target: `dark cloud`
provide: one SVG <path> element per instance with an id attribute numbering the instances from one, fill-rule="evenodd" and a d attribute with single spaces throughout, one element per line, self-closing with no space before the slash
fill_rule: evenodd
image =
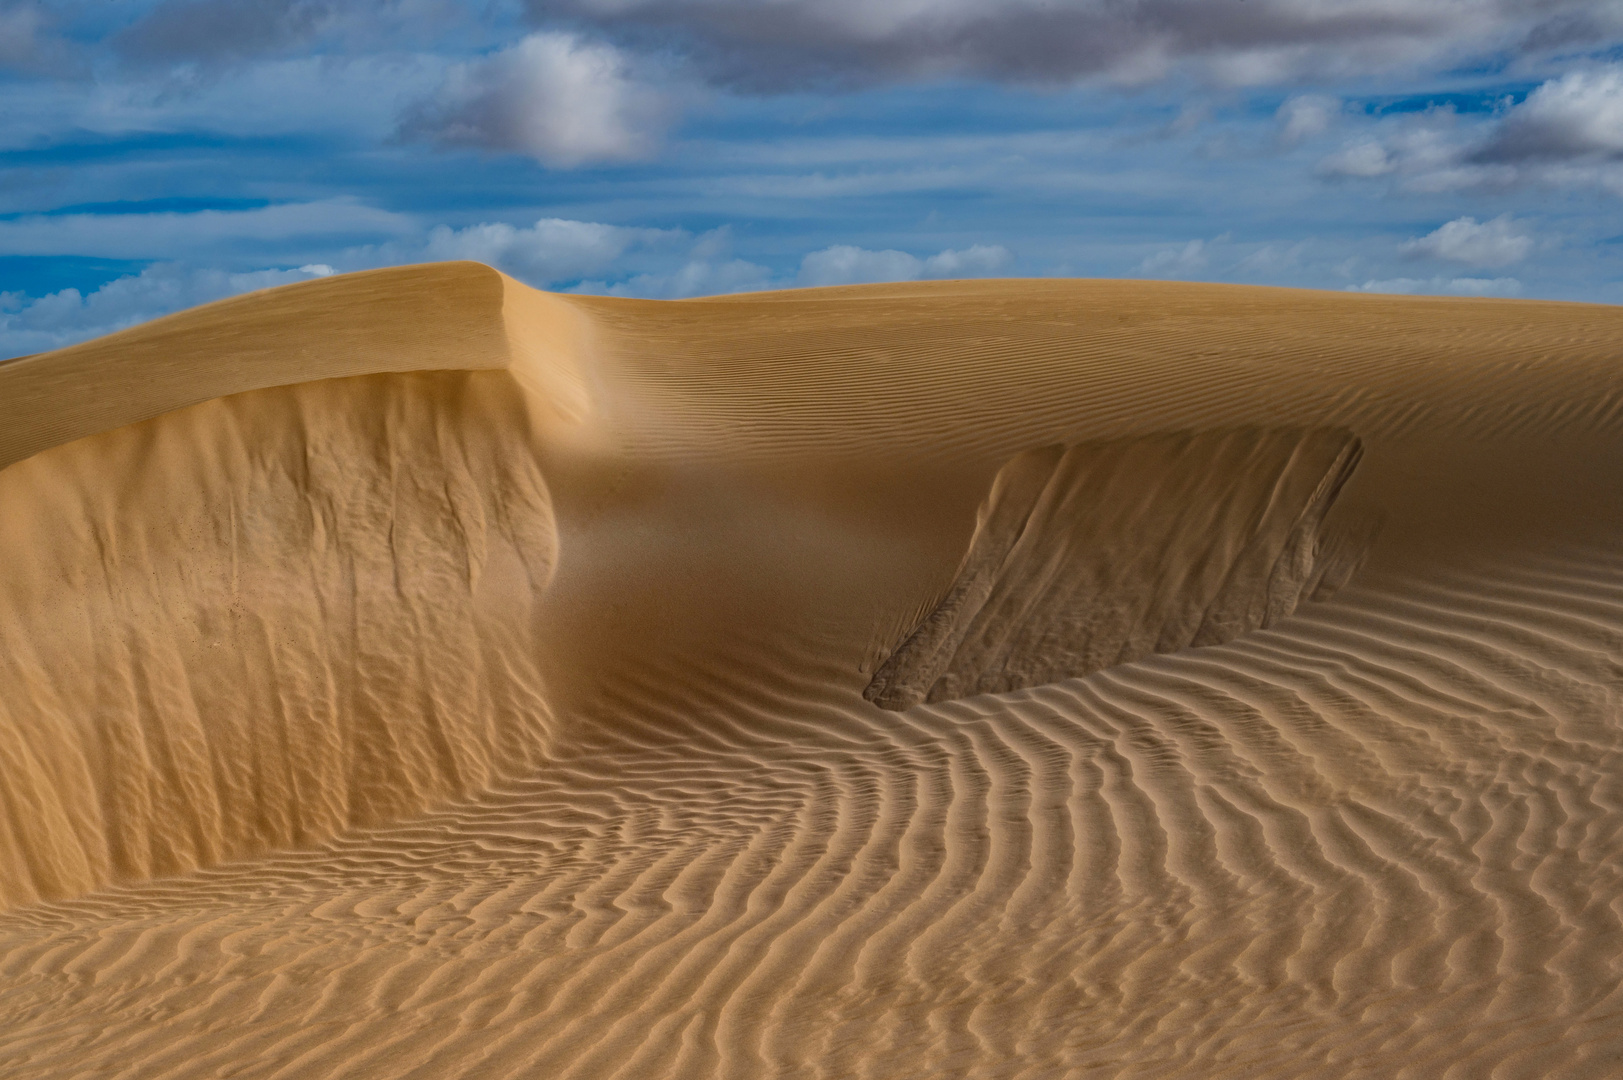
<path id="1" fill-rule="evenodd" d="M 126 56 L 149 61 L 229 60 L 285 51 L 307 45 L 340 15 L 344 5 L 337 0 L 162 0 L 143 17 L 116 36 L 115 44 Z"/>
<path id="2" fill-rule="evenodd" d="M 0 0 L 0 72 L 11 72 L 23 75 L 64 77 L 83 73 L 84 62 L 55 31 L 50 15 L 41 4 L 30 0 Z"/>
<path id="3" fill-rule="evenodd" d="M 1597 16 L 1597 12 L 1581 9 L 1561 12 L 1541 19 L 1530 27 L 1520 45 L 1522 51 L 1534 53 L 1570 48 L 1587 49 L 1606 39 L 1617 30 L 1615 13 L 1607 21 Z"/>
<path id="4" fill-rule="evenodd" d="M 533 19 L 609 34 L 640 49 L 677 49 L 715 81 L 763 91 L 818 84 L 858 84 L 931 76 L 966 77 L 1030 83 L 1063 83 L 1096 76 L 1130 83 L 1154 80 L 1176 69 L 1191 68 L 1213 81 L 1246 84 L 1356 75 L 1408 65 L 1449 63 L 1469 55 L 1570 45 L 1581 34 L 1593 48 L 1623 32 L 1623 16 L 1610 0 L 1232 0 L 728 0 L 526 0 Z"/>
<path id="5" fill-rule="evenodd" d="M 668 120 L 677 91 L 649 84 L 632 71 L 627 58 L 611 45 L 585 41 L 565 32 L 540 32 L 481 60 L 454 67 L 435 97 L 409 111 L 401 126 L 401 135 L 445 144 L 524 153 L 551 167 L 571 167 L 594 162 L 632 160 L 649 155 Z"/>
<path id="6" fill-rule="evenodd" d="M 353 58 L 401 49 L 454 55 L 512 39 L 515 28 L 511 20 L 493 19 L 490 9 L 456 0 L 158 0 L 144 12 L 108 35 L 108 43 L 125 59 L 149 63 L 195 62 L 209 66 L 264 57 L 320 53 Z"/>

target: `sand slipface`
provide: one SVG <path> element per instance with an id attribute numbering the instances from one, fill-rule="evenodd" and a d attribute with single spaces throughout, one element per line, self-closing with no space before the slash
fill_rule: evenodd
<path id="1" fill-rule="evenodd" d="M 1615 1077 L 1623 1063 L 1623 310 L 1582 305 L 1365 296 L 1145 282 L 998 281 L 851 287 L 669 303 L 547 296 L 471 263 L 336 277 L 230 300 L 0 369 L 0 1076 Z"/>
<path id="2" fill-rule="evenodd" d="M 890 710 L 984 693 L 1000 693 L 1056 682 L 1160 653 L 1222 643 L 1290 616 L 1302 600 L 1328 598 L 1349 576 L 1362 551 L 1319 534 L 1326 516 L 1362 454 L 1358 439 L 1346 431 L 1238 430 L 1028 450 L 1001 468 L 978 512 L 975 532 L 947 595 L 884 663 L 863 696 Z"/>

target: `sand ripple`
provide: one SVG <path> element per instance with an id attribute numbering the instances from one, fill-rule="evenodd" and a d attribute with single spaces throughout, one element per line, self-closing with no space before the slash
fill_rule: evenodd
<path id="1" fill-rule="evenodd" d="M 405 356 L 393 373 L 251 391 L 49 449 L 0 472 L 2 567 L 0 797 L 0 1075 L 8 1077 L 858 1077 L 1609 1078 L 1623 1068 L 1623 436 L 1615 359 L 1623 315 L 1575 306 L 1392 301 L 1147 286 L 1138 308 L 1114 284 L 872 289 L 674 306 L 583 302 L 593 325 L 563 376 L 543 370 L 557 342 L 535 327 L 506 372 L 402 374 L 434 358 Z M 1366 450 L 1335 511 L 1386 519 L 1367 563 L 1340 592 L 1218 643 L 1154 653 L 1040 685 L 882 711 L 861 695 L 890 649 L 949 594 L 984 495 L 1009 457 L 1033 447 L 1281 424 L 1352 431 Z M 240 596 L 253 598 L 221 664 L 187 636 L 187 618 L 226 628 Z M 134 847 L 149 854 L 48 881 L 40 867 Z M 305 672 L 342 691 L 281 713 Z"/>

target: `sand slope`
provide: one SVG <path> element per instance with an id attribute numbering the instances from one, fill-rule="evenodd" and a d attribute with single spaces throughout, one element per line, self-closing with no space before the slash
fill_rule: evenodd
<path id="1" fill-rule="evenodd" d="M 1186 647 L 1219 644 L 1290 616 L 1301 602 L 1332 596 L 1365 556 L 1374 531 L 1365 526 L 1326 533 L 1323 524 L 1363 452 L 1357 438 L 1344 430 L 1242 429 L 1038 448 L 1018 455 L 1000 469 L 977 513 L 975 531 L 950 587 L 931 613 L 891 651 L 864 692 L 864 698 L 890 709 L 1040 686 Z"/>
<path id="2" fill-rule="evenodd" d="M 1357 296 L 1213 286 L 1059 281 L 880 286 L 666 303 L 544 296 L 470 263 L 318 281 L 228 301 L 0 370 L 0 854 L 0 1075 L 13 1076 L 1611 1077 L 1623 1061 L 1623 310 L 1579 305 Z M 883 710 L 862 695 L 878 683 L 910 687 Z"/>

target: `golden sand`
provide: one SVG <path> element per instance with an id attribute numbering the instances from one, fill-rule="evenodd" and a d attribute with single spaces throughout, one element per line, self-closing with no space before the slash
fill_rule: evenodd
<path id="1" fill-rule="evenodd" d="M 1135 282 L 1001 281 L 850 287 L 676 302 L 550 296 L 466 263 L 361 273 L 239 297 L 0 369 L 0 1078 L 833 1077 L 1613 1078 L 1623 1069 L 1623 308 Z"/>

